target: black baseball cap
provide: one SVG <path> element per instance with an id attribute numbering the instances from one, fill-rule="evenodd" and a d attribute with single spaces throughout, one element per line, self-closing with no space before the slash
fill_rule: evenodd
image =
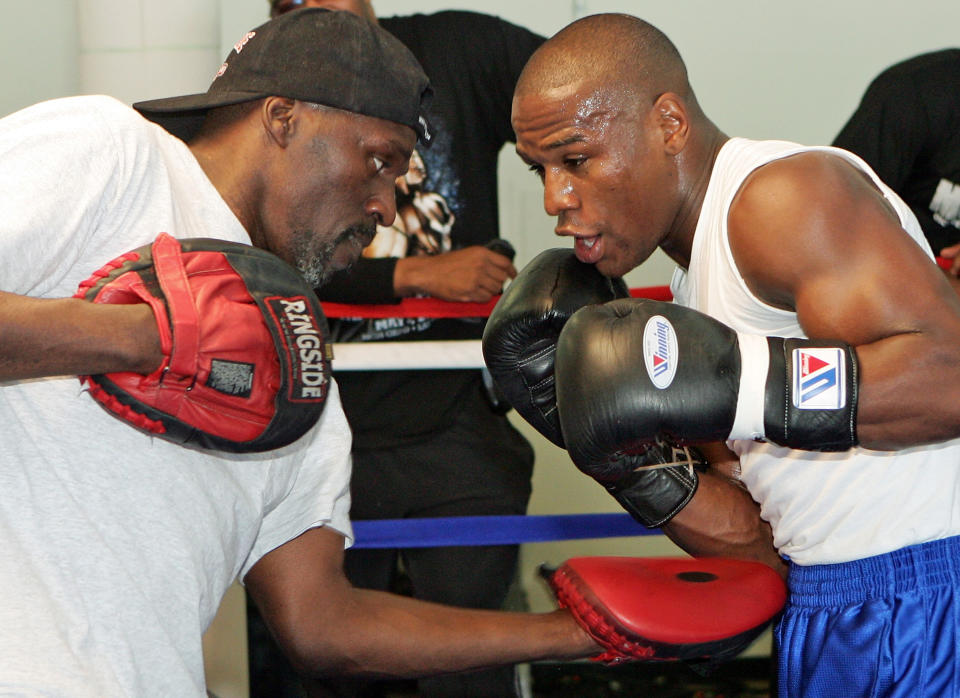
<path id="1" fill-rule="evenodd" d="M 411 52 L 393 36 L 375 24 L 348 12 L 331 11 L 323 8 L 306 8 L 278 16 L 250 31 L 236 44 L 205 93 L 133 103 L 133 108 L 174 135 L 186 141 L 196 133 L 209 109 L 274 96 L 302 100 L 396 122 L 414 129 L 421 144 L 428 148 L 434 136 L 423 111 L 433 93 L 428 78 Z"/>

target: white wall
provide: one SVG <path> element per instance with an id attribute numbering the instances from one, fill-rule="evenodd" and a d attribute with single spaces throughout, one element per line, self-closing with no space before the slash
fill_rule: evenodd
<path id="1" fill-rule="evenodd" d="M 548 36 L 584 14 L 608 11 L 628 12 L 646 18 L 670 35 L 686 59 L 695 91 L 708 115 L 729 135 L 784 138 L 807 143 L 828 143 L 852 111 L 870 78 L 884 67 L 910 55 L 957 44 L 956 29 L 960 24 L 960 4 L 949 0 L 808 0 L 800 4 L 762 0 L 678 0 L 672 3 L 644 3 L 625 0 L 495 0 L 464 2 L 429 0 L 373 0 L 381 16 L 458 7 L 496 14 Z M 204 90 L 235 39 L 267 18 L 267 0 L 45 0 L 31 4 L 22 0 L 0 0 L 0 115 L 42 99 L 78 93 L 106 92 L 127 102 Z M 534 444 L 538 455 L 530 513 L 583 513 L 619 510 L 607 495 L 573 468 L 565 454 L 515 419 Z M 521 265 L 542 249 L 561 244 L 552 235 L 552 222 L 543 214 L 541 187 L 508 148 L 501 159 L 502 234 L 516 245 Z M 522 579 L 533 609 L 551 608 L 551 601 L 534 574 L 535 565 L 581 554 L 674 554 L 676 550 L 660 537 L 524 545 Z M 242 597 L 231 593 L 229 618 L 219 619 L 208 640 L 213 686 L 222 698 L 244 695 L 242 656 Z M 627 277 L 633 287 L 667 283 L 671 264 L 659 254 Z"/>
<path id="2" fill-rule="evenodd" d="M 41 100 L 74 93 L 79 89 L 77 14 L 77 0 L 47 0 L 37 3 L 14 0 L 0 0 L 0 116 Z"/>

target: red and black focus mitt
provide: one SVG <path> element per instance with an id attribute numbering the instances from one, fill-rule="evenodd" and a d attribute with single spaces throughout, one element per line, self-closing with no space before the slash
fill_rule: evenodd
<path id="1" fill-rule="evenodd" d="M 607 651 L 594 659 L 612 664 L 633 660 L 704 662 L 714 664 L 735 658 L 762 632 L 784 605 L 786 598 L 786 587 L 780 576 L 771 568 L 761 563 L 721 558 L 644 558 L 600 556 L 572 558 L 556 569 L 540 568 L 561 607 L 568 608 L 577 621 Z"/>
<path id="2" fill-rule="evenodd" d="M 295 269 L 269 252 L 245 244 L 202 238 L 178 240 L 162 232 L 154 242 L 113 260 L 80 285 L 76 297 L 99 303 L 121 304 L 148 303 L 156 318 L 164 359 L 150 375 L 122 372 L 80 377 L 89 387 L 90 394 L 107 410 L 141 430 L 179 444 L 234 453 L 267 451 L 291 444 L 311 428 L 322 414 L 330 382 L 327 323 L 313 290 Z"/>

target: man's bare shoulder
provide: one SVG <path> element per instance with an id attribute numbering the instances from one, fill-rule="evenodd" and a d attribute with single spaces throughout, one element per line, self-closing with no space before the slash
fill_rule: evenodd
<path id="1" fill-rule="evenodd" d="M 867 187 L 877 191 L 867 175 L 837 153 L 824 150 L 812 150 L 793 154 L 767 163 L 756 169 L 745 179 L 735 199 L 732 209 L 753 216 L 767 214 L 777 216 L 794 207 L 810 210 L 840 198 L 855 197 Z"/>

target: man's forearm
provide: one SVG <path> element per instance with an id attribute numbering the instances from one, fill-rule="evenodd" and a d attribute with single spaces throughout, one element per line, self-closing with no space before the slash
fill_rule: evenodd
<path id="1" fill-rule="evenodd" d="M 412 677 L 433 675 L 545 659 L 575 659 L 591 656 L 601 651 L 565 610 L 539 614 L 515 613 L 447 607 L 376 591 L 355 589 L 350 611 L 344 617 L 350 631 L 340 634 L 328 627 L 324 634 L 324 647 L 314 648 L 313 657 L 301 657 L 297 663 L 301 672 L 309 676 L 379 676 Z"/>
<path id="2" fill-rule="evenodd" d="M 774 547 L 771 526 L 760 518 L 760 508 L 745 489 L 716 472 L 708 471 L 700 476 L 698 489 L 693 498 L 662 530 L 674 543 L 695 557 L 724 557 L 758 561 L 768 565 L 785 577 L 787 568 Z"/>
<path id="3" fill-rule="evenodd" d="M 291 663 L 303 676 L 424 676 L 548 658 L 568 659 L 591 656 L 602 651 L 565 611 L 539 614 L 470 609 L 439 605 L 379 591 L 359 589 L 350 584 L 343 571 L 343 536 L 331 528 L 321 527 L 310 530 L 263 556 L 245 577 L 246 588 Z"/>
<path id="4" fill-rule="evenodd" d="M 121 371 L 148 373 L 158 367 L 162 359 L 155 319 L 149 306 L 145 304 L 121 305 L 96 304 L 77 299 L 39 299 L 0 291 L 0 382 L 61 375 L 91 374 Z"/>

